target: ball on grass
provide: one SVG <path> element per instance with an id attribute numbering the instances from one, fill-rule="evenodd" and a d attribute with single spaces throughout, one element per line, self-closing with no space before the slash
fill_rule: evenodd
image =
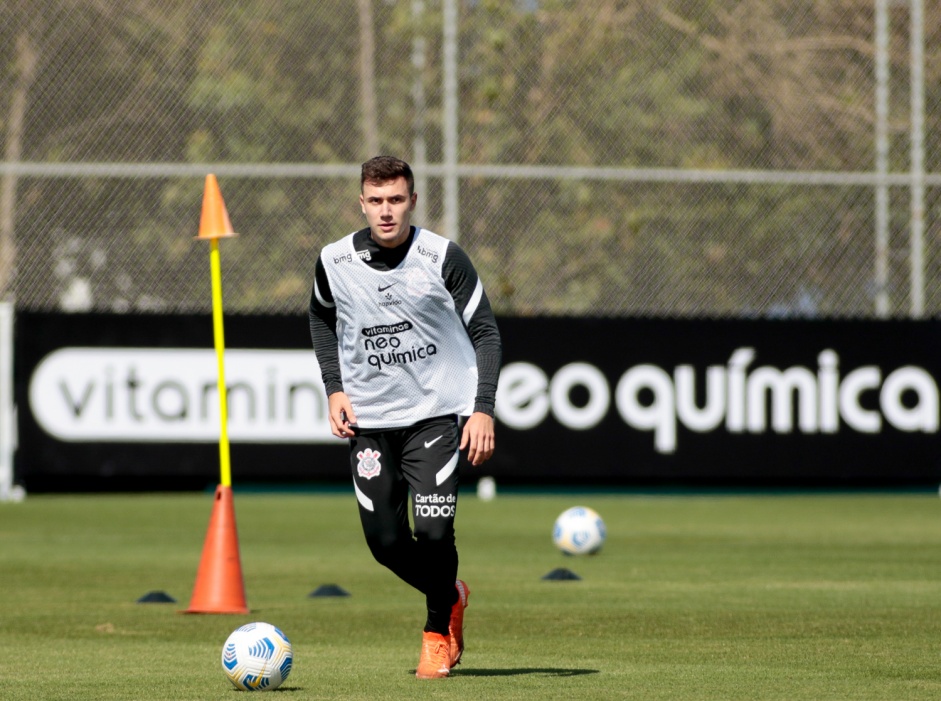
<path id="1" fill-rule="evenodd" d="M 582 506 L 575 506 L 566 510 L 556 519 L 553 530 L 553 542 L 563 553 L 571 555 L 583 555 L 597 553 L 604 544 L 606 537 L 606 530 L 604 522 L 598 513 L 590 508 Z"/>
<path id="2" fill-rule="evenodd" d="M 289 640 L 281 630 L 271 624 L 263 622 L 254 622 L 242 626 L 232 632 L 223 646 L 221 662 L 224 673 L 236 688 L 247 691 L 270 690 L 278 688 L 287 678 L 293 666 L 293 649 Z"/>
<path id="3" fill-rule="evenodd" d="M 496 483 L 493 477 L 486 476 L 479 478 L 477 486 L 477 495 L 480 500 L 485 501 L 492 501 L 496 496 Z"/>

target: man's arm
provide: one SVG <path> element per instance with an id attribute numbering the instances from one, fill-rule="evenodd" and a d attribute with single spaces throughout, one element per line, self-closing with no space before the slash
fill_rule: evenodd
<path id="1" fill-rule="evenodd" d="M 461 317 L 475 350 L 478 373 L 478 385 L 474 410 L 493 416 L 497 386 L 502 355 L 502 344 L 491 306 L 477 274 L 467 254 L 452 241 L 448 246 L 442 272 L 446 287 L 453 297 L 457 311 Z"/>
<path id="2" fill-rule="evenodd" d="M 478 383 L 474 412 L 464 426 L 460 448 L 468 447 L 468 460 L 474 465 L 478 465 L 491 457 L 494 450 L 494 412 L 496 392 L 502 354 L 501 340 L 491 306 L 477 274 L 467 254 L 458 246 L 452 242 L 448 244 L 442 272 L 446 287 L 451 294 L 475 350 L 478 373 Z"/>
<path id="3" fill-rule="evenodd" d="M 345 424 L 356 422 L 355 414 L 343 388 L 339 357 L 339 347 L 336 326 L 337 319 L 336 309 L 325 270 L 318 256 L 309 309 L 309 319 L 312 344 L 321 369 L 322 380 L 328 397 L 329 417 L 332 433 L 338 437 L 345 438 L 352 434 Z M 344 421 L 343 411 L 347 417 Z"/>

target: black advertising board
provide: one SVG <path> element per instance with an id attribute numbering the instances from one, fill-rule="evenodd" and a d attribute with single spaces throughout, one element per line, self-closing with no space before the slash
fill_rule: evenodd
<path id="1" fill-rule="evenodd" d="M 215 391 L 218 375 L 211 315 L 135 315 L 18 313 L 15 324 L 15 365 L 19 444 L 15 460 L 17 472 L 29 491 L 168 490 L 202 489 L 220 482 L 218 395 Z M 309 420 L 325 403 L 305 317 L 228 315 L 224 320 L 226 382 L 228 390 L 230 452 L 233 484 L 297 481 L 332 481 L 345 478 L 346 450 L 342 441 L 330 437 L 324 423 Z M 305 423 L 320 426 L 311 438 L 308 430 L 300 441 L 284 433 Z M 289 392 L 298 411 L 291 415 L 275 406 Z"/>
<path id="2" fill-rule="evenodd" d="M 851 486 L 936 485 L 941 477 L 938 431 L 939 324 L 934 322 L 735 320 L 606 320 L 542 318 L 509 320 L 501 384 L 498 470 L 522 480 L 554 480 L 556 474 L 587 482 L 737 486 Z"/>
<path id="3" fill-rule="evenodd" d="M 484 467 L 466 469 L 467 480 L 486 473 L 505 483 L 583 485 L 743 487 L 880 487 L 937 485 L 941 480 L 939 445 L 939 325 L 936 321 L 696 320 L 546 318 L 500 318 L 504 355 L 497 405 L 497 453 Z M 30 491 L 203 488 L 218 481 L 217 369 L 210 316 L 17 314 L 15 364 L 19 443 L 15 461 L 20 478 Z M 225 369 L 234 483 L 347 481 L 346 447 L 327 429 L 324 399 L 305 317 L 231 316 L 225 318 Z"/>

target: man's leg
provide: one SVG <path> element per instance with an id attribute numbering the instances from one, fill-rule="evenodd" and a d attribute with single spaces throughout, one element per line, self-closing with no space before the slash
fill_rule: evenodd
<path id="1" fill-rule="evenodd" d="M 456 420 L 452 418 L 443 418 L 430 422 L 425 422 L 409 430 L 402 448 L 401 470 L 412 491 L 413 524 L 419 566 L 424 574 L 424 590 L 428 613 L 424 631 L 448 635 L 451 610 L 458 596 L 455 584 L 458 568 L 458 554 L 455 541 L 454 522 L 456 512 L 459 480 L 459 437 Z"/>
<path id="2" fill-rule="evenodd" d="M 412 429 L 360 436 L 351 441 L 351 460 L 354 482 L 364 534 L 375 558 L 402 579 L 425 594 L 428 613 L 422 639 L 422 650 L 416 676 L 421 679 L 438 679 L 448 676 L 451 667 L 459 661 L 463 646 L 456 655 L 454 639 L 449 632 L 453 608 L 458 605 L 458 591 L 455 587 L 457 559 L 453 525 L 457 500 L 459 454 L 457 424 L 453 419 L 424 423 Z M 408 523 L 407 509 L 409 488 L 413 495 L 414 539 Z"/>
<path id="3" fill-rule="evenodd" d="M 423 593 L 427 593 L 428 583 L 408 521 L 408 485 L 399 468 L 399 442 L 397 432 L 384 432 L 358 436 L 351 439 L 351 467 L 361 522 L 366 541 L 375 559 L 409 584 Z"/>

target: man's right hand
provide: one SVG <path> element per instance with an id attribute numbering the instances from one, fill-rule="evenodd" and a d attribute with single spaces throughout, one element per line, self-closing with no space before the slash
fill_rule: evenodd
<path id="1" fill-rule="evenodd" d="M 340 438 L 347 438 L 352 437 L 356 433 L 350 428 L 350 424 L 356 424 L 357 420 L 348 396 L 342 391 L 331 394 L 328 399 L 329 418 L 332 434 Z"/>

